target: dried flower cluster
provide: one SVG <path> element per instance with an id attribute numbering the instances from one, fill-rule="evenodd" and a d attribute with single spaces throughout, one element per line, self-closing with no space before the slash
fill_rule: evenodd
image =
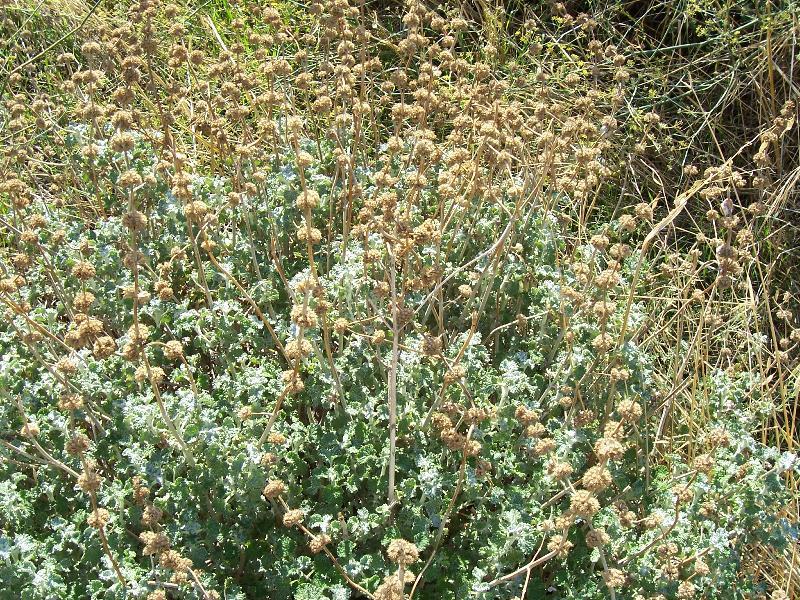
<path id="1" fill-rule="evenodd" d="M 225 3 L 225 8 L 140 0 L 98 10 L 56 44 L 14 67 L 41 40 L 25 28 L 26 2 L 4 0 L 2 27 L 17 26 L 0 113 L 5 138 L 0 160 L 0 352 L 3 481 L 0 485 L 0 577 L 18 597 L 174 598 L 538 598 L 552 592 L 559 598 L 783 598 L 794 588 L 789 543 L 797 508 L 795 439 L 789 397 L 800 344 L 794 289 L 762 262 L 778 250 L 791 169 L 796 107 L 790 98 L 777 102 L 753 139 L 717 158 L 708 151 L 675 171 L 680 121 L 658 113 L 636 79 L 641 53 L 623 39 L 614 44 L 597 19 L 554 2 L 543 21 L 533 8 L 476 14 L 469 2 L 435 6 L 415 0 L 388 8 L 351 0 Z"/>

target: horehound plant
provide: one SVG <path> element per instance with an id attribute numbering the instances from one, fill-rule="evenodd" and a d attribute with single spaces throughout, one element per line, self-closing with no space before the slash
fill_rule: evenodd
<path id="1" fill-rule="evenodd" d="M 794 104 L 784 103 L 738 151 L 703 170 L 687 164 L 683 185 L 669 198 L 608 200 L 624 186 L 630 136 L 659 136 L 661 116 L 632 109 L 639 102 L 628 55 L 595 35 L 591 19 L 557 17 L 584 35 L 591 68 L 570 70 L 547 53 L 508 61 L 509 48 L 497 49 L 498 20 L 489 39 L 456 8 L 407 3 L 398 22 L 379 20 L 369 6 L 338 0 L 292 5 L 187 6 L 142 0 L 109 10 L 53 61 L 62 79 L 59 89 L 45 86 L 53 75 L 36 60 L 7 78 L 2 176 L 2 406 L 4 483 L 0 484 L 0 578 L 19 597 L 250 598 L 541 598 L 789 598 L 795 584 L 795 456 L 788 389 L 800 338 L 788 293 L 775 296 L 759 259 L 762 241 L 778 210 L 776 151 L 794 130 Z M 11 23 L 31 17 L 27 3 L 5 3 Z"/>

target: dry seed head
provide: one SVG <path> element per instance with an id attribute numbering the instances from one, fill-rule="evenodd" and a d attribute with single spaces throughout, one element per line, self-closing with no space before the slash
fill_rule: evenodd
<path id="1" fill-rule="evenodd" d="M 537 438 L 542 436 L 547 433 L 547 428 L 540 423 L 532 423 L 525 427 L 525 435 L 530 438 Z"/>
<path id="2" fill-rule="evenodd" d="M 574 404 L 575 400 L 573 396 L 561 396 L 558 401 L 561 406 L 566 409 L 571 408 Z"/>
<path id="3" fill-rule="evenodd" d="M 604 437 L 599 439 L 598 439 L 594 446 L 594 452 L 601 461 L 611 460 L 620 458 L 624 453 L 624 448 L 620 441 L 610 437 Z"/>
<path id="4" fill-rule="evenodd" d="M 79 261 L 73 266 L 71 271 L 73 276 L 80 280 L 84 281 L 90 279 L 95 276 L 96 272 L 95 268 L 92 264 L 87 261 Z"/>
<path id="5" fill-rule="evenodd" d="M 0 293 L 12 294 L 17 290 L 17 286 L 14 277 L 7 277 L 0 280 Z"/>
<path id="6" fill-rule="evenodd" d="M 82 433 L 78 433 L 68 440 L 65 446 L 66 452 L 72 456 L 79 457 L 83 455 L 90 447 L 90 439 Z"/>
<path id="7" fill-rule="evenodd" d="M 392 562 L 406 566 L 416 562 L 419 558 L 419 552 L 416 546 L 412 543 L 402 539 L 393 539 L 390 543 L 387 549 L 387 555 Z"/>
<path id="8" fill-rule="evenodd" d="M 121 153 L 129 152 L 133 150 L 135 143 L 134 136 L 127 132 L 117 132 L 112 137 L 109 144 L 111 148 L 114 152 Z"/>
<path id="9" fill-rule="evenodd" d="M 635 230 L 636 226 L 636 219 L 634 216 L 625 214 L 627 215 L 622 215 L 619 219 L 619 225 L 622 231 L 631 231 Z"/>
<path id="10" fill-rule="evenodd" d="M 474 457 L 479 455 L 482 449 L 482 445 L 478 441 L 473 439 L 470 439 L 465 442 L 464 447 L 464 451 L 467 457 Z"/>
<path id="11" fill-rule="evenodd" d="M 103 508 L 96 508 L 87 518 L 87 524 L 91 527 L 98 529 L 105 527 L 110 520 L 110 515 L 109 511 Z"/>
<path id="12" fill-rule="evenodd" d="M 39 238 L 38 234 L 34 231 L 30 230 L 27 230 L 22 232 L 20 236 L 20 240 L 25 244 L 34 245 L 38 243 Z"/>
<path id="13" fill-rule="evenodd" d="M 712 456 L 708 454 L 701 454 L 696 456 L 693 462 L 693 468 L 699 472 L 708 475 L 710 474 L 714 466 L 714 460 Z"/>
<path id="14" fill-rule="evenodd" d="M 617 411 L 623 422 L 630 423 L 638 420 L 642 415 L 642 407 L 636 402 L 632 400 L 623 400 L 618 404 Z"/>
<path id="15" fill-rule="evenodd" d="M 184 557 L 174 550 L 167 550 L 161 555 L 160 562 L 162 567 L 181 573 L 185 572 L 192 567 L 192 561 L 189 559 Z"/>
<path id="16" fill-rule="evenodd" d="M 554 439 L 550 438 L 543 438 L 538 440 L 534 446 L 533 450 L 533 454 L 538 457 L 543 456 L 552 452 L 556 449 L 557 445 Z"/>
<path id="17" fill-rule="evenodd" d="M 453 423 L 449 416 L 441 412 L 437 412 L 432 415 L 431 419 L 431 423 L 434 428 L 440 431 L 454 428 L 453 427 Z"/>
<path id="18" fill-rule="evenodd" d="M 611 382 L 613 383 L 621 381 L 627 381 L 630 377 L 630 373 L 627 369 L 614 367 L 610 370 L 610 374 L 609 374 Z"/>
<path id="19" fill-rule="evenodd" d="M 472 424 L 477 424 L 489 418 L 492 414 L 492 412 L 488 410 L 476 407 L 471 407 L 473 408 L 468 409 L 465 416 L 466 422 Z"/>
<path id="20" fill-rule="evenodd" d="M 730 445 L 731 441 L 730 434 L 723 428 L 714 428 L 707 435 L 707 444 L 713 447 L 726 447 Z"/>
<path id="21" fill-rule="evenodd" d="M 577 490 L 572 496 L 570 502 L 570 514 L 587 520 L 594 516 L 600 509 L 600 503 L 589 490 Z"/>
<path id="22" fill-rule="evenodd" d="M 286 444 L 287 440 L 286 436 L 281 433 L 277 432 L 271 432 L 267 439 L 269 443 L 276 445 L 281 445 Z"/>
<path id="23" fill-rule="evenodd" d="M 660 530 L 663 521 L 661 516 L 657 512 L 653 512 L 644 519 L 643 527 L 648 530 Z M 672 544 L 668 544 L 662 547 L 662 548 L 666 550 L 667 554 L 675 554 L 677 547 Z"/>
<path id="24" fill-rule="evenodd" d="M 137 265 L 140 265 L 144 263 L 145 257 L 141 251 L 137 250 L 130 250 L 125 253 L 123 260 L 125 267 L 133 271 Z"/>
<path id="25" fill-rule="evenodd" d="M 323 550 L 324 547 L 331 543 L 331 538 L 325 533 L 314 536 L 309 543 L 309 547 L 312 553 L 316 554 Z"/>
<path id="26" fill-rule="evenodd" d="M 156 282 L 155 288 L 159 298 L 162 301 L 166 301 L 170 300 L 174 298 L 174 291 L 171 286 L 162 281 Z"/>
<path id="27" fill-rule="evenodd" d="M 646 221 L 652 221 L 654 216 L 654 211 L 650 204 L 646 203 L 640 203 L 635 206 L 635 213 L 637 217 Z"/>
<path id="28" fill-rule="evenodd" d="M 591 548 L 598 548 L 607 545 L 610 541 L 610 537 L 603 528 L 594 528 L 587 532 L 585 537 L 587 546 Z"/>
<path id="29" fill-rule="evenodd" d="M 291 320 L 299 326 L 308 329 L 315 329 L 318 325 L 318 318 L 315 312 L 308 306 L 304 304 L 297 304 L 292 307 L 290 315 Z"/>
<path id="30" fill-rule="evenodd" d="M 118 130 L 125 130 L 130 129 L 133 123 L 133 117 L 130 111 L 124 110 L 117 110 L 111 117 L 111 123 L 114 128 Z"/>
<path id="31" fill-rule="evenodd" d="M 184 207 L 183 211 L 187 219 L 202 222 L 208 213 L 209 209 L 207 204 L 201 200 L 196 200 L 187 203 Z"/>
<path id="32" fill-rule="evenodd" d="M 183 347 L 180 341 L 176 340 L 171 340 L 166 342 L 164 348 L 164 356 L 169 360 L 174 361 L 180 359 L 183 355 Z"/>
<path id="33" fill-rule="evenodd" d="M 261 456 L 260 463 L 261 466 L 266 467 L 276 464 L 278 460 L 278 456 L 275 454 L 270 452 L 266 452 Z"/>
<path id="34" fill-rule="evenodd" d="M 262 493 L 266 498 L 270 499 L 274 499 L 278 497 L 286 492 L 286 486 L 282 481 L 278 480 L 271 480 L 265 487 Z"/>
<path id="35" fill-rule="evenodd" d="M 446 428 L 441 430 L 440 434 L 440 438 L 449 449 L 454 450 L 458 450 L 463 448 L 465 438 L 453 428 Z"/>
<path id="36" fill-rule="evenodd" d="M 17 253 L 11 256 L 11 261 L 18 272 L 22 273 L 28 270 L 32 263 L 32 258 L 29 254 L 23 253 Z"/>
<path id="37" fill-rule="evenodd" d="M 613 480 L 610 471 L 602 465 L 596 465 L 589 468 L 584 474 L 581 480 L 582 486 L 591 492 L 598 493 L 608 488 L 611 484 Z"/>
<path id="38" fill-rule="evenodd" d="M 297 230 L 297 237 L 299 241 L 304 242 L 309 241 L 312 245 L 316 245 L 320 243 L 322 239 L 322 232 L 318 229 L 307 224 L 308 223 L 302 223 Z"/>
<path id="39" fill-rule="evenodd" d="M 672 490 L 676 497 L 677 501 L 681 504 L 686 504 L 691 502 L 694 497 L 694 491 L 691 485 L 681 484 L 677 484 Z"/>
<path id="40" fill-rule="evenodd" d="M 154 366 L 149 368 L 149 380 L 156 385 L 160 385 L 165 380 L 166 375 L 163 369 Z M 143 383 L 148 380 L 148 370 L 146 365 L 142 364 L 136 370 L 134 374 L 134 379 L 139 383 Z"/>
<path id="41" fill-rule="evenodd" d="M 404 587 L 396 575 L 390 575 L 384 579 L 382 583 L 376 589 L 374 593 L 375 600 L 402 600 Z"/>
<path id="42" fill-rule="evenodd" d="M 600 290 L 607 290 L 616 286 L 619 282 L 620 277 L 617 271 L 612 269 L 606 269 L 599 274 L 595 279 L 595 283 Z"/>
<path id="43" fill-rule="evenodd" d="M 548 464 L 547 471 L 555 480 L 563 480 L 569 478 L 572 474 L 574 470 L 571 464 L 553 459 L 551 459 Z"/>
<path id="44" fill-rule="evenodd" d="M 65 357 L 59 360 L 55 365 L 57 370 L 66 375 L 74 375 L 77 371 L 77 365 L 74 360 Z"/>
<path id="45" fill-rule="evenodd" d="M 700 576 L 704 576 L 710 574 L 710 568 L 708 564 L 698 557 L 695 561 L 694 566 L 694 570 L 696 575 Z"/>
<path id="46" fill-rule="evenodd" d="M 141 231 L 147 227 L 147 217 L 141 212 L 137 210 L 133 210 L 122 216 L 122 225 L 133 231 Z"/>
<path id="47" fill-rule="evenodd" d="M 445 373 L 444 378 L 445 383 L 450 384 L 454 383 L 459 380 L 464 378 L 467 374 L 466 367 L 460 364 L 457 364 L 452 366 L 450 370 Z"/>
<path id="48" fill-rule="evenodd" d="M 130 326 L 127 332 L 128 336 L 132 343 L 138 344 L 142 344 L 146 342 L 150 334 L 150 330 L 149 327 L 143 324 L 139 323 Z"/>
<path id="49" fill-rule="evenodd" d="M 77 329 L 71 328 L 66 332 L 64 339 L 65 344 L 72 348 L 78 349 L 84 346 L 86 341 L 80 334 Z"/>
<path id="50" fill-rule="evenodd" d="M 538 423 L 540 416 L 539 412 L 535 410 L 529 409 L 523 405 L 518 405 L 515 411 L 515 416 L 517 420 L 524 425 L 526 425 L 534 423 Z"/>
<path id="51" fill-rule="evenodd" d="M 620 523 L 622 527 L 627 528 L 633 527 L 636 521 L 636 514 L 632 511 L 628 510 L 624 510 L 619 513 L 619 517 Z"/>
<path id="52" fill-rule="evenodd" d="M 152 528 L 156 526 L 161 520 L 163 516 L 163 511 L 152 504 L 148 504 L 145 508 L 141 520 L 142 525 Z"/>
<path id="53" fill-rule="evenodd" d="M 442 348 L 442 342 L 441 337 L 437 337 L 428 334 L 424 334 L 421 349 L 423 354 L 426 356 L 437 356 L 441 354 Z"/>
<path id="54" fill-rule="evenodd" d="M 116 343 L 112 337 L 106 335 L 100 337 L 94 342 L 93 349 L 93 353 L 95 357 L 101 360 L 112 356 L 116 350 Z"/>
<path id="55" fill-rule="evenodd" d="M 349 324 L 348 320 L 344 318 L 337 318 L 334 322 L 334 331 L 338 334 L 344 334 L 348 330 Z"/>
<path id="56" fill-rule="evenodd" d="M 102 479 L 94 470 L 88 469 L 79 475 L 78 481 L 78 485 L 83 491 L 88 493 L 95 492 L 101 487 Z"/>
<path id="57" fill-rule="evenodd" d="M 306 190 L 299 194 L 296 200 L 297 207 L 302 211 L 309 211 L 319 206 L 320 202 L 320 196 L 315 190 Z"/>
<path id="58" fill-rule="evenodd" d="M 556 556 L 562 560 L 568 556 L 573 544 L 567 540 L 564 536 L 559 534 L 552 536 L 548 543 L 547 548 L 549 552 L 557 552 Z"/>
<path id="59" fill-rule="evenodd" d="M 695 597 L 696 593 L 696 589 L 694 584 L 689 581 L 683 581 L 679 584 L 677 592 L 676 598 L 680 600 L 687 600 Z"/>
<path id="60" fill-rule="evenodd" d="M 285 385 L 284 390 L 286 394 L 297 394 L 301 392 L 306 388 L 299 373 L 292 369 L 282 371 L 282 379 Z"/>
<path id="61" fill-rule="evenodd" d="M 595 234 L 590 239 L 590 244 L 596 248 L 596 249 L 601 251 L 608 247 L 610 241 L 608 237 L 604 234 Z"/>
<path id="62" fill-rule="evenodd" d="M 59 409 L 64 411 L 77 410 L 84 406 L 84 400 L 80 395 L 76 394 L 64 394 L 60 397 L 58 405 Z"/>
<path id="63" fill-rule="evenodd" d="M 138 186 L 142 184 L 142 178 L 139 173 L 134 170 L 127 170 L 119 176 L 117 183 L 123 188 L 133 188 Z M 123 222 L 127 228 L 128 227 L 127 223 Z"/>
<path id="64" fill-rule="evenodd" d="M 601 333 L 594 338 L 591 343 L 593 348 L 599 353 L 602 354 L 607 352 L 615 346 L 615 341 L 613 337 L 608 333 Z"/>
<path id="65" fill-rule="evenodd" d="M 297 340 L 291 340 L 285 345 L 285 350 L 287 358 L 292 359 L 304 358 L 312 353 L 313 347 L 310 341 L 304 338 Z"/>
<path id="66" fill-rule="evenodd" d="M 287 527 L 291 527 L 299 524 L 303 522 L 304 516 L 304 512 L 300 509 L 293 509 L 286 512 L 283 517 L 283 524 Z"/>
<path id="67" fill-rule="evenodd" d="M 618 569 L 611 568 L 605 570 L 602 575 L 604 582 L 608 588 L 614 589 L 623 587 L 626 582 L 626 576 L 624 572 Z"/>
<path id="68" fill-rule="evenodd" d="M 78 325 L 78 331 L 82 337 L 95 337 L 103 332 L 103 325 L 100 320 L 80 313 L 77 313 L 74 318 L 75 321 Z"/>

